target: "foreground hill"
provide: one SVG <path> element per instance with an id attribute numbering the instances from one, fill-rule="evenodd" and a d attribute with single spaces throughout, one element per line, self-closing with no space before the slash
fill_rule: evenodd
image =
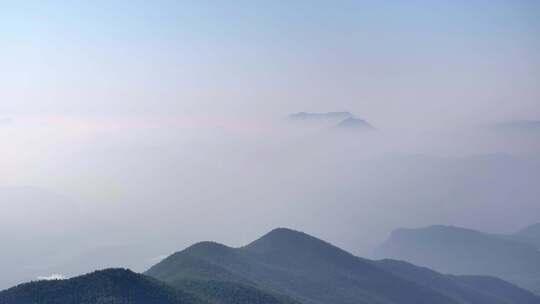
<path id="1" fill-rule="evenodd" d="M 209 242 L 198 243 L 180 252 L 175 253 L 148 270 L 146 274 L 169 283 L 173 286 L 184 287 L 186 281 L 216 280 L 249 286 L 275 293 L 282 294 L 306 304 L 338 303 L 342 304 L 355 303 L 417 303 L 470 303 L 481 304 L 540 303 L 540 299 L 530 293 L 505 282 L 509 289 L 505 292 L 495 293 L 488 291 L 494 287 L 489 279 L 483 280 L 476 287 L 459 278 L 453 278 L 409 264 L 405 267 L 398 267 L 383 261 L 376 262 L 356 257 L 332 245 L 303 233 L 287 229 L 276 229 L 253 243 L 241 248 L 231 248 L 220 244 Z M 434 275 L 444 282 L 436 286 L 429 284 Z"/>
<path id="2" fill-rule="evenodd" d="M 215 304 L 320 304 L 324 303 L 347 304 L 357 303 L 390 304 L 540 304 L 540 298 L 531 293 L 499 279 L 490 277 L 445 275 L 404 262 L 389 260 L 374 261 L 356 257 L 332 245 L 303 233 L 287 229 L 276 229 L 245 247 L 231 248 L 214 242 L 201 242 L 170 256 L 147 271 L 147 275 L 138 274 L 124 269 L 108 269 L 65 280 L 31 282 L 0 292 L 0 303 L 5 304 Z"/>
<path id="3" fill-rule="evenodd" d="M 457 274 L 488 275 L 499 277 L 505 280 L 534 292 L 540 295 L 540 251 L 532 245 L 514 240 L 508 237 L 488 234 L 472 230 L 447 226 L 432 226 L 427 228 L 415 229 L 399 229 L 393 232 L 388 240 L 377 249 L 375 255 L 382 258 L 402 259 L 418 265 L 422 265 L 441 272 Z"/>
<path id="4" fill-rule="evenodd" d="M 5 304 L 201 304 L 205 302 L 188 293 L 176 290 L 152 278 L 122 269 L 107 269 L 109 270 L 97 271 L 89 274 L 66 280 L 40 281 L 23 284 L 4 291 L 0 292 L 0 303 Z"/>
<path id="5" fill-rule="evenodd" d="M 175 288 L 153 278 L 122 269 L 106 269 L 70 279 L 63 280 L 40 281 L 23 284 L 4 291 L 0 292 L 0 303 L 5 304 L 204 304 L 300 304 L 285 297 L 262 291 L 254 287 L 232 282 L 213 280 L 184 280 L 176 284 Z"/>
<path id="6" fill-rule="evenodd" d="M 219 278 L 219 280 L 233 282 L 255 286 L 287 295 L 303 303 L 454 303 L 458 303 L 433 291 L 397 277 L 382 270 L 331 245 L 302 233 L 284 229 L 277 229 L 245 247 L 236 249 L 215 243 L 206 242 L 197 244 L 181 252 L 176 253 L 150 269 L 147 274 L 175 286 L 187 279 L 195 278 L 199 280 Z"/>

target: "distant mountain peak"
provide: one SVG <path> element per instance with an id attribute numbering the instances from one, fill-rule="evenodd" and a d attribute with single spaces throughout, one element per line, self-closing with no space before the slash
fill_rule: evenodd
<path id="1" fill-rule="evenodd" d="M 505 236 L 492 234 L 460 227 L 436 225 L 427 227 L 414 229 L 398 229 L 392 232 L 389 238 L 375 250 L 375 256 L 379 258 L 389 258 L 403 260 L 428 267 L 437 271 L 456 274 L 485 275 L 500 277 L 529 290 L 535 292 L 540 292 L 539 286 L 540 280 L 539 272 L 540 268 L 540 253 L 534 243 L 540 239 L 533 235 L 521 236 L 523 235 Z"/>
<path id="2" fill-rule="evenodd" d="M 375 128 L 374 127 L 366 121 L 362 119 L 353 117 L 349 117 L 338 124 L 337 123 L 336 128 L 347 129 L 355 129 L 372 130 Z"/>
<path id="3" fill-rule="evenodd" d="M 290 115 L 286 118 L 290 121 L 302 125 L 321 125 L 330 128 L 348 130 L 362 131 L 369 130 L 376 130 L 373 126 L 365 120 L 357 117 L 353 114 L 349 112 L 333 112 L 319 113 L 299 112 Z"/>
<path id="4" fill-rule="evenodd" d="M 340 112 L 333 112 L 317 113 L 303 112 L 293 113 L 287 117 L 291 120 L 302 121 L 313 120 L 317 120 L 321 121 L 328 120 L 341 120 L 349 118 L 354 116 L 351 112 L 342 111 Z"/>

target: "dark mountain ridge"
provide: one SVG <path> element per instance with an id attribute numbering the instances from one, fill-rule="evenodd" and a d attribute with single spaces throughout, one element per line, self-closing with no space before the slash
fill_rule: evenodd
<path id="1" fill-rule="evenodd" d="M 380 262 L 359 258 L 326 242 L 301 232 L 283 228 L 274 230 L 257 240 L 243 247 L 233 248 L 210 242 L 199 243 L 172 255 L 148 270 L 146 274 L 176 286 L 193 276 L 200 280 L 210 280 L 218 275 L 224 281 L 246 284 L 276 294 L 281 294 L 304 303 L 468 303 L 474 298 L 476 304 L 485 303 L 540 303 L 540 299 L 529 293 L 509 284 L 517 294 L 524 294 L 523 299 L 507 301 L 505 293 L 497 295 L 479 291 L 458 279 L 453 279 L 429 270 L 419 271 L 414 280 L 404 275 L 403 267 L 392 267 L 392 272 L 388 267 L 388 262 Z M 426 283 L 433 274 L 441 278 L 443 282 L 438 289 Z M 410 264 L 409 269 L 421 269 Z M 448 287 L 449 292 L 440 292 Z"/>
<path id="2" fill-rule="evenodd" d="M 359 303 L 380 304 L 540 304 L 540 298 L 529 292 L 497 278 L 478 276 L 458 276 L 444 275 L 431 270 L 400 261 L 388 260 L 375 261 L 357 257 L 331 244 L 301 232 L 283 228 L 274 230 L 244 247 L 234 248 L 213 242 L 201 242 L 175 253 L 152 267 L 144 274 L 138 274 L 125 269 L 108 269 L 65 280 L 29 282 L 0 292 L 0 303 L 5 304 L 216 304 L 318 304 L 326 303 L 347 304 Z"/>

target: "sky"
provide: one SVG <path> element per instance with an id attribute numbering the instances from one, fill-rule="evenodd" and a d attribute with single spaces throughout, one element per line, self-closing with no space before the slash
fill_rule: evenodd
<path id="1" fill-rule="evenodd" d="M 24 115 L 122 116 L 139 115 L 168 115 L 196 117 L 271 118 L 283 116 L 292 111 L 317 111 L 346 110 L 357 113 L 388 127 L 424 127 L 428 125 L 482 122 L 501 119 L 536 119 L 539 114 L 537 97 L 538 91 L 540 21 L 537 1 L 294 1 L 236 1 L 219 3 L 210 1 L 57 1 L 2 1 L 0 36 L 2 40 L 1 63 L 4 68 L 1 112 L 3 116 Z"/>
<path id="2" fill-rule="evenodd" d="M 537 185 L 540 180 L 540 131 L 523 132 L 512 128 L 514 121 L 540 121 L 540 2 L 532 0 L 348 1 L 18 1 L 0 0 L 0 209 L 0 239 L 9 247 L 0 277 L 0 288 L 33 279 L 73 275 L 105 266 L 125 266 L 141 271 L 160 258 L 200 240 L 215 240 L 239 247 L 279 225 L 294 228 L 319 236 L 357 254 L 366 255 L 395 228 L 442 224 L 456 225 L 497 233 L 509 233 L 540 220 Z M 330 125 L 293 126 L 285 119 L 291 112 L 348 111 L 372 124 L 377 131 L 367 134 L 341 134 Z"/>

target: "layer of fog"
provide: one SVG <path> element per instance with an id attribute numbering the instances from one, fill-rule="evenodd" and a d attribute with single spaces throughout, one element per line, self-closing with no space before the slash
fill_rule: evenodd
<path id="1" fill-rule="evenodd" d="M 364 255 L 386 238 L 388 232 L 398 227 L 412 227 L 436 224 L 448 224 L 501 233 L 512 231 L 540 220 L 539 190 L 540 159 L 538 134 L 502 134 L 480 127 L 418 132 L 380 129 L 372 132 L 343 132 L 324 126 L 299 126 L 280 121 L 272 123 L 180 126 L 174 123 L 109 125 L 100 121 L 99 128 L 62 121 L 49 124 L 17 125 L 17 119 L 0 129 L 1 135 L 13 142 L 3 141 L 2 171 L 0 179 L 8 187 L 0 188 L 0 213 L 2 249 L 0 288 L 53 274 L 70 276 L 105 267 L 122 266 L 141 271 L 164 256 L 200 240 L 213 240 L 239 247 L 276 227 L 284 226 L 298 229 L 322 238 L 357 254 Z"/>

